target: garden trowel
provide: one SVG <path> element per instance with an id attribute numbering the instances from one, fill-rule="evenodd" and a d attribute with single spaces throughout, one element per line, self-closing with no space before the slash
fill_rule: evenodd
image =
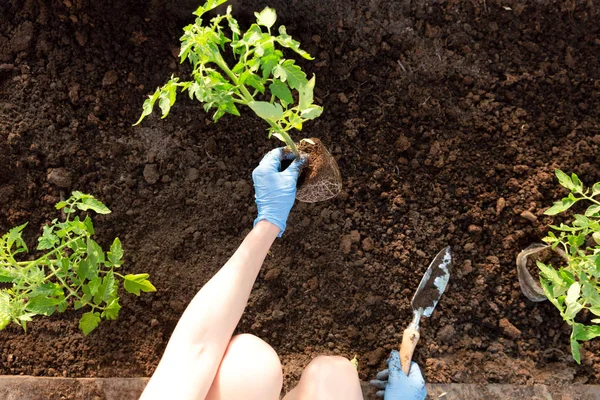
<path id="1" fill-rule="evenodd" d="M 421 316 L 430 317 L 438 302 L 445 290 L 450 276 L 450 268 L 452 261 L 452 257 L 450 247 L 447 247 L 439 252 L 431 263 L 424 275 L 412 299 L 411 304 L 413 311 L 414 318 L 408 328 L 404 331 L 399 353 L 403 372 L 408 376 L 413 353 L 420 338 L 419 327 Z"/>

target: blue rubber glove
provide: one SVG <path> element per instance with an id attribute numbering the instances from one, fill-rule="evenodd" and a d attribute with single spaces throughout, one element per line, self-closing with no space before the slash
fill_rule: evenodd
<path id="1" fill-rule="evenodd" d="M 254 170 L 252 174 L 252 178 L 254 182 L 255 194 L 255 201 L 257 205 L 258 215 L 254 222 L 255 226 L 260 220 L 266 220 L 279 227 L 280 231 L 278 237 L 281 237 L 286 227 L 286 222 L 290 211 L 294 203 L 296 194 L 296 186 L 300 170 L 307 158 L 296 158 L 284 171 L 280 172 L 281 162 L 284 158 L 291 159 L 294 157 L 292 153 L 283 153 L 283 147 L 274 149 L 265 155 L 258 166 Z"/>
<path id="2" fill-rule="evenodd" d="M 388 368 L 378 373 L 375 380 L 371 380 L 370 384 L 381 390 L 377 392 L 377 396 L 387 400 L 425 400 L 427 393 L 424 380 L 419 367 L 417 363 L 411 361 L 411 367 L 408 377 L 402 372 L 399 353 L 397 350 L 393 350 L 387 360 Z"/>

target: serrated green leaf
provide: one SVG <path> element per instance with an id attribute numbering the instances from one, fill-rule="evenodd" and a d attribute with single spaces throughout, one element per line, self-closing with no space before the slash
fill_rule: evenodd
<path id="1" fill-rule="evenodd" d="M 575 187 L 570 177 L 562 171 L 558 169 L 556 171 L 555 169 L 555 174 L 558 179 L 560 185 L 572 191 Z"/>
<path id="2" fill-rule="evenodd" d="M 10 251 L 15 244 L 17 249 L 13 252 L 15 253 L 20 252 L 20 250 L 28 251 L 27 247 L 22 237 L 22 232 L 29 223 L 26 223 L 19 226 L 17 226 L 9 230 L 6 240 L 6 248 Z"/>
<path id="3" fill-rule="evenodd" d="M 56 309 L 56 305 L 60 303 L 61 300 L 44 296 L 37 296 L 29 299 L 29 300 L 25 308 L 28 311 L 35 314 L 50 316 L 53 314 Z"/>
<path id="4" fill-rule="evenodd" d="M 200 17 L 205 13 L 213 9 L 226 2 L 228 0 L 207 0 L 205 4 L 197 8 L 195 12 L 193 12 L 193 14 L 199 17 Z"/>
<path id="5" fill-rule="evenodd" d="M 267 102 L 261 101 L 253 101 L 248 103 L 248 106 L 261 118 L 268 120 L 276 120 L 282 117 L 284 112 L 280 104 L 272 104 Z"/>
<path id="6" fill-rule="evenodd" d="M 269 86 L 269 89 L 272 95 L 281 100 L 285 107 L 289 104 L 293 103 L 293 97 L 291 92 L 286 84 L 278 80 L 274 80 Z"/>
<path id="7" fill-rule="evenodd" d="M 118 289 L 118 283 L 115 278 L 112 269 L 103 277 L 104 295 L 103 299 L 107 304 L 117 297 Z"/>
<path id="8" fill-rule="evenodd" d="M 158 99 L 161 93 L 160 88 L 159 88 L 147 99 L 144 102 L 142 107 L 143 109 L 142 113 L 139 119 L 133 126 L 139 125 L 145 117 L 151 114 L 155 103 Z"/>
<path id="9" fill-rule="evenodd" d="M 555 202 L 553 206 L 548 209 L 543 213 L 546 215 L 555 215 L 561 212 L 563 212 L 570 208 L 574 203 L 575 205 L 575 201 L 569 198 L 563 198 L 562 200 L 558 201 Z"/>
<path id="10" fill-rule="evenodd" d="M 59 243 L 59 239 L 53 232 L 53 227 L 48 225 L 44 225 L 42 236 L 38 238 L 38 243 L 37 250 L 44 250 L 53 248 Z"/>
<path id="11" fill-rule="evenodd" d="M 4 288 L 0 292 L 0 330 L 4 329 L 10 322 L 12 313 L 11 310 L 10 300 L 10 296 Z"/>
<path id="12" fill-rule="evenodd" d="M 122 264 L 122 258 L 124 254 L 120 240 L 117 236 L 114 240 L 110 248 L 109 252 L 107 252 L 107 257 L 109 262 L 111 266 L 120 267 Z"/>
<path id="13" fill-rule="evenodd" d="M 86 336 L 95 329 L 98 325 L 100 321 L 100 313 L 91 311 L 90 312 L 84 313 L 81 318 L 79 323 L 79 327 L 82 331 L 85 336 Z"/>
<path id="14" fill-rule="evenodd" d="M 590 216 L 595 216 L 600 213 L 600 205 L 596 205 L 594 204 L 587 208 L 587 209 L 585 212 L 585 216 L 592 217 Z"/>
<path id="15" fill-rule="evenodd" d="M 257 24 L 260 25 L 267 27 L 269 30 L 275 23 L 277 18 L 275 10 L 269 7 L 265 7 L 260 13 L 256 12 L 255 11 L 255 15 L 257 19 Z"/>
<path id="16" fill-rule="evenodd" d="M 90 296 L 91 295 L 93 296 L 97 294 L 98 290 L 102 284 L 102 279 L 99 277 L 94 277 L 88 284 Z"/>
<path id="17" fill-rule="evenodd" d="M 313 77 L 305 83 L 300 85 L 299 92 L 299 107 L 301 111 L 305 110 L 311 106 L 313 102 L 313 92 L 315 85 L 315 77 L 313 74 Z"/>
<path id="18" fill-rule="evenodd" d="M 569 288 L 567 292 L 567 297 L 566 295 L 565 301 L 567 305 L 568 306 L 578 301 L 581 291 L 581 287 L 579 283 L 580 282 L 574 282 Z"/>
<path id="19" fill-rule="evenodd" d="M 239 81 L 240 84 L 245 84 L 250 86 L 254 88 L 260 92 L 260 93 L 264 93 L 265 89 L 264 84 L 263 84 L 258 76 L 249 70 L 245 70 L 240 76 Z"/>
<path id="20" fill-rule="evenodd" d="M 95 268 L 97 265 L 105 262 L 105 256 L 103 251 L 100 245 L 91 238 L 87 238 L 87 252 L 88 256 L 87 258 L 90 264 L 90 268 Z M 92 279 L 91 277 L 87 279 Z"/>
<path id="21" fill-rule="evenodd" d="M 301 117 L 310 120 L 314 119 L 318 117 L 322 114 L 323 109 L 319 106 L 311 106 L 301 112 Z"/>
<path id="22" fill-rule="evenodd" d="M 583 185 L 576 174 L 574 173 L 572 173 L 571 177 L 571 181 L 572 181 L 574 186 L 574 190 L 579 193 L 581 193 L 583 190 Z"/>
<path id="23" fill-rule="evenodd" d="M 287 82 L 289 87 L 292 89 L 298 89 L 303 84 L 307 83 L 306 75 L 299 66 L 295 65 L 295 60 L 283 60 L 274 68 L 273 72 L 273 76 L 284 82 Z"/>
<path id="24" fill-rule="evenodd" d="M 308 53 L 300 48 L 300 43 L 292 38 L 291 36 L 287 34 L 285 26 L 281 25 L 279 28 L 279 36 L 274 38 L 280 45 L 290 49 L 297 53 L 302 57 L 309 60 L 313 60 L 313 57 Z"/>
<path id="25" fill-rule="evenodd" d="M 99 214 L 108 214 L 111 212 L 105 205 L 95 198 L 90 196 L 84 199 L 80 202 L 76 203 L 76 207 L 80 210 L 84 211 L 91 210 Z"/>
<path id="26" fill-rule="evenodd" d="M 545 278 L 549 280 L 554 286 L 565 286 L 565 281 L 552 266 L 546 265 L 539 261 L 535 263 L 540 270 L 540 274 Z"/>
<path id="27" fill-rule="evenodd" d="M 121 307 L 118 301 L 120 299 L 116 298 L 110 302 L 104 310 L 102 314 L 103 317 L 108 320 L 113 320 L 117 319 L 118 314 L 121 308 Z"/>
<path id="28" fill-rule="evenodd" d="M 86 231 L 90 236 L 95 234 L 93 223 L 92 219 L 88 216 L 87 216 L 83 222 Z"/>
<path id="29" fill-rule="evenodd" d="M 83 301 L 77 300 L 75 301 L 74 302 L 74 310 L 77 310 L 85 306 L 85 303 Z"/>
<path id="30" fill-rule="evenodd" d="M 56 283 L 45 283 L 38 286 L 30 292 L 30 297 L 43 296 L 58 297 L 56 296 L 64 295 L 64 290 L 63 292 L 62 286 Z"/>
<path id="31" fill-rule="evenodd" d="M 129 274 L 124 277 L 124 287 L 127 292 L 140 296 L 140 290 L 144 292 L 153 292 L 157 290 L 148 279 L 149 275 L 147 274 Z"/>
<path id="32" fill-rule="evenodd" d="M 273 71 L 280 61 L 283 54 L 279 51 L 274 51 L 273 53 L 267 54 L 263 56 L 260 60 L 260 66 L 262 73 L 263 79 L 267 78 Z"/>

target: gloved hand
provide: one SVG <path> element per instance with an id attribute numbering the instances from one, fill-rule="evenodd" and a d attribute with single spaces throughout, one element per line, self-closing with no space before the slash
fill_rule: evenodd
<path id="1" fill-rule="evenodd" d="M 278 237 L 281 237 L 286 227 L 286 222 L 290 211 L 295 201 L 297 180 L 302 166 L 306 162 L 306 158 L 296 158 L 284 171 L 280 172 L 282 159 L 291 159 L 295 156 L 291 153 L 284 154 L 282 147 L 274 149 L 265 155 L 258 166 L 253 170 L 252 177 L 254 182 L 255 194 L 255 201 L 257 205 L 258 215 L 254 222 L 255 226 L 260 220 L 266 220 L 279 227 L 280 231 Z"/>
<path id="2" fill-rule="evenodd" d="M 408 377 L 402 372 L 399 353 L 397 350 L 393 350 L 387 360 L 388 368 L 378 373 L 375 380 L 371 380 L 370 384 L 381 390 L 377 392 L 377 396 L 387 400 L 424 400 L 427 394 L 424 381 L 418 363 L 412 362 Z"/>

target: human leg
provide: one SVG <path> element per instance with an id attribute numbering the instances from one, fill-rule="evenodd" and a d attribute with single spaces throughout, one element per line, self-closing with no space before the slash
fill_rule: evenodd
<path id="1" fill-rule="evenodd" d="M 336 356 L 319 356 L 310 362 L 302 374 L 300 381 L 296 387 L 285 396 L 283 400 L 362 400 L 363 398 L 357 371 L 347 358 Z"/>
<path id="2" fill-rule="evenodd" d="M 271 346 L 257 337 L 249 334 L 243 334 L 232 337 L 208 394 L 206 400 L 278 400 L 281 391 L 283 378 L 281 363 L 276 353 Z"/>

